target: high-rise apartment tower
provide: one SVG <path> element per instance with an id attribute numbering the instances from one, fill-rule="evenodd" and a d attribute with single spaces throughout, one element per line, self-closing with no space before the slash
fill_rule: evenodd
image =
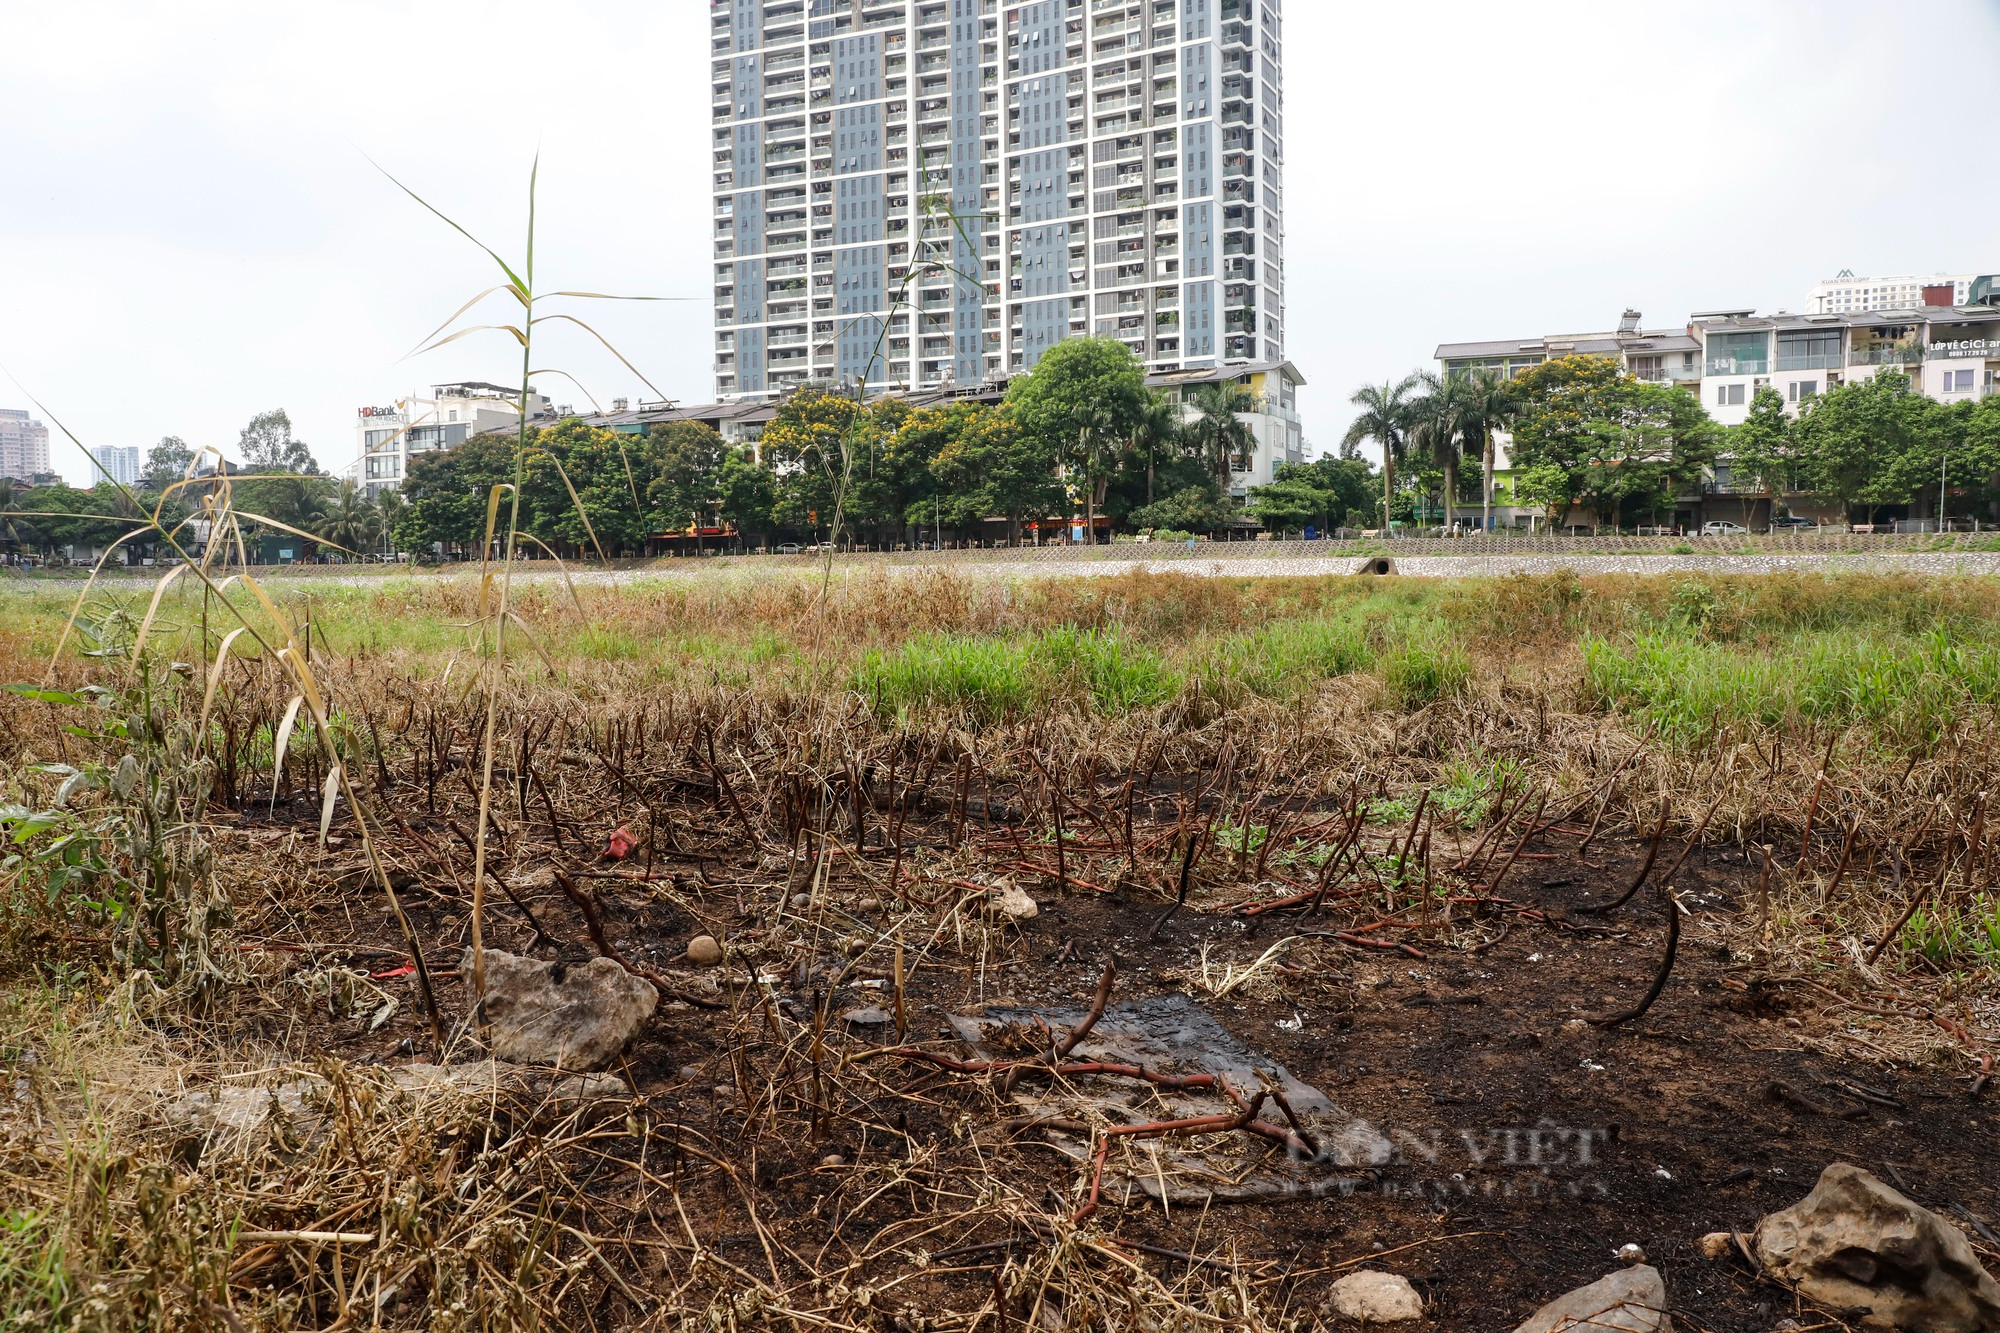
<path id="1" fill-rule="evenodd" d="M 112 482 L 129 486 L 139 482 L 142 465 L 142 452 L 138 446 L 94 446 L 89 451 L 102 471 L 93 467 L 84 484 L 91 487 L 107 477 Z"/>
<path id="2" fill-rule="evenodd" d="M 50 473 L 49 433 L 46 426 L 23 409 L 0 409 L 0 477 L 25 482 Z"/>
<path id="3" fill-rule="evenodd" d="M 809 381 L 920 389 L 999 380 L 1028 369 L 1056 341 L 1089 333 L 1120 338 L 1153 370 L 1284 360 L 1281 0 L 711 0 L 717 381 L 721 398 L 767 397 Z"/>

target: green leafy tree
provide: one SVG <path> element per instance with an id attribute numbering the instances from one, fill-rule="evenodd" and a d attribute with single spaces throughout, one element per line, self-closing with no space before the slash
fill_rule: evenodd
<path id="1" fill-rule="evenodd" d="M 1967 471 L 1973 479 L 1967 485 L 1969 503 L 1983 509 L 1988 519 L 2000 519 L 2000 394 L 1990 394 L 1964 410 L 1961 426 L 1960 442 L 1967 454 Z"/>
<path id="2" fill-rule="evenodd" d="M 1273 484 L 1252 491 L 1250 509 L 1266 527 L 1280 532 L 1312 526 L 1331 528 L 1347 522 L 1350 514 L 1365 514 L 1374 502 L 1375 469 L 1357 453 L 1344 451 L 1340 456 L 1317 459 L 1309 463 L 1282 463 L 1275 467 Z"/>
<path id="3" fill-rule="evenodd" d="M 22 532 L 26 541 L 37 542 L 44 553 L 54 554 L 73 547 L 79 556 L 91 549 L 102 550 L 135 527 L 142 526 L 142 520 L 128 520 L 106 505 L 104 494 L 60 484 L 17 491 L 17 513 L 32 514 Z M 128 543 L 127 558 L 140 556 L 141 548 Z"/>
<path id="4" fill-rule="evenodd" d="M 1546 504 L 1552 520 L 1559 520 L 1574 503 L 1592 510 L 1601 522 L 1622 524 L 1627 517 L 1654 516 L 1671 504 L 1679 488 L 1699 481 L 1720 450 L 1723 434 L 1692 395 L 1672 386 L 1638 382 L 1609 358 L 1579 355 L 1553 359 L 1524 373 L 1517 381 L 1522 396 L 1514 424 L 1514 456 L 1522 475 L 1522 494 Z"/>
<path id="5" fill-rule="evenodd" d="M 1268 529 L 1278 532 L 1301 530 L 1309 526 L 1332 528 L 1345 513 L 1345 505 L 1334 492 L 1316 487 L 1302 479 L 1284 479 L 1252 490 L 1246 511 Z"/>
<path id="6" fill-rule="evenodd" d="M 274 475 L 238 481 L 233 488 L 242 512 L 270 521 L 263 529 L 278 535 L 302 533 L 309 537 L 318 531 L 333 506 L 337 487 L 331 479 L 315 475 Z"/>
<path id="7" fill-rule="evenodd" d="M 287 412 L 281 408 L 256 414 L 240 433 L 238 451 L 244 465 L 253 472 L 319 475 L 319 469 L 307 445 L 293 437 L 293 428 Z"/>
<path id="8" fill-rule="evenodd" d="M 1412 421 L 1413 394 L 1419 379 L 1413 374 L 1399 381 L 1364 386 L 1351 396 L 1350 403 L 1361 409 L 1360 415 L 1351 423 L 1343 439 L 1343 448 L 1351 449 L 1366 441 L 1372 441 L 1382 448 L 1384 457 L 1382 477 L 1383 529 L 1387 532 L 1391 518 L 1396 467 L 1404 457 L 1407 433 Z"/>
<path id="9" fill-rule="evenodd" d="M 141 473 L 142 484 L 152 491 L 159 492 L 187 476 L 195 457 L 193 449 L 179 436 L 165 436 L 148 451 Z"/>
<path id="10" fill-rule="evenodd" d="M 1143 528 L 1190 532 L 1212 532 L 1228 525 L 1232 512 L 1211 486 L 1192 486 L 1132 512 L 1129 521 Z"/>
<path id="11" fill-rule="evenodd" d="M 571 418 L 553 426 L 529 431 L 524 468 L 523 499 L 533 515 L 525 530 L 558 551 L 609 556 L 643 550 L 653 529 L 639 486 L 638 473 L 626 441 L 633 438 Z"/>
<path id="12" fill-rule="evenodd" d="M 1786 413 L 1783 396 L 1766 384 L 1756 389 L 1745 421 L 1728 429 L 1724 451 L 1731 460 L 1733 477 L 1752 481 L 1777 493 L 1797 490 L 1798 459 L 1796 453 L 1792 420 Z"/>
<path id="13" fill-rule="evenodd" d="M 1049 516 L 1066 505 L 1066 495 L 1057 475 L 1057 453 L 1045 436 L 1024 432 L 1011 409 L 993 409 L 962 403 L 945 409 L 951 430 L 931 466 L 939 491 L 942 517 L 958 531 L 977 533 L 986 517 L 998 517 L 1007 520 L 1009 544 L 1018 544 L 1022 522 Z"/>
<path id="14" fill-rule="evenodd" d="M 433 549 L 479 551 L 484 533 L 488 498 L 492 485 L 512 483 L 515 473 L 515 440 L 495 435 L 476 435 L 453 449 L 413 454 L 401 490 L 406 503 L 390 534 L 398 550 L 427 553 Z M 523 528 L 533 523 L 534 513 L 526 497 L 522 498 Z"/>
<path id="15" fill-rule="evenodd" d="M 943 521 L 945 497 L 934 467 L 944 450 L 959 438 L 973 417 L 995 410 L 982 404 L 960 403 L 925 409 L 911 409 L 899 402 L 878 408 L 878 421 L 885 431 L 878 457 L 870 460 L 871 475 L 865 487 L 869 511 L 885 531 L 892 521 L 900 534 L 934 530 Z"/>
<path id="16" fill-rule="evenodd" d="M 644 437 L 643 463 L 647 476 L 642 486 L 656 530 L 681 531 L 693 526 L 706 526 L 715 518 L 719 503 L 718 480 L 728 448 L 717 431 L 704 423 L 688 421 L 653 426 Z"/>
<path id="17" fill-rule="evenodd" d="M 750 449 L 736 446 L 727 451 L 718 470 L 715 486 L 719 515 L 725 523 L 734 525 L 740 535 L 746 540 L 753 535 L 760 537 L 770 530 L 776 494 L 776 478 L 771 469 L 759 461 Z"/>
<path id="18" fill-rule="evenodd" d="M 833 529 L 837 505 L 851 481 L 855 459 L 865 453 L 866 446 L 859 439 L 865 408 L 847 394 L 806 387 L 786 398 L 760 439 L 761 455 L 776 475 L 771 515 L 778 527 L 817 534 L 822 528 Z"/>
<path id="19" fill-rule="evenodd" d="M 1808 488 L 1843 505 L 1863 508 L 1872 524 L 1882 507 L 1909 502 L 1927 477 L 1934 477 L 1942 445 L 1930 436 L 1944 426 L 1942 405 L 1913 392 L 1907 376 L 1886 368 L 1873 377 L 1840 386 L 1817 398 L 1795 427 L 1802 478 Z"/>
<path id="20" fill-rule="evenodd" d="M 1907 444 L 1889 458 L 1886 490 L 1909 498 L 1914 513 L 1926 517 L 1951 517 L 1947 500 L 1952 493 L 1962 497 L 1961 504 L 1977 503 L 2000 464 L 1989 441 L 1984 446 L 1974 428 L 1980 415 L 1971 403 L 1942 404 L 1922 394 L 1910 392 L 1901 405 L 1907 428 Z"/>
<path id="21" fill-rule="evenodd" d="M 1095 541 L 1095 519 L 1115 465 L 1117 449 L 1130 438 L 1147 413 L 1150 399 L 1145 383 L 1143 366 L 1123 343 L 1107 338 L 1074 338 L 1059 343 L 1045 352 L 1031 373 L 1016 378 L 1008 387 L 1006 404 L 1019 430 L 1060 461 L 1083 496 L 1087 531 Z"/>

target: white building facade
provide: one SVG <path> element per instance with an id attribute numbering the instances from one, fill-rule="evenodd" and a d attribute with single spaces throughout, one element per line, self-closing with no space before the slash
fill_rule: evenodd
<path id="1" fill-rule="evenodd" d="M 519 390 L 478 381 L 432 386 L 428 396 L 415 392 L 389 405 L 360 407 L 357 411 L 357 455 L 342 476 L 345 481 L 361 488 L 371 499 L 403 485 L 412 456 L 461 444 L 475 434 L 516 429 L 519 421 Z M 530 424 L 550 420 L 554 413 L 547 395 L 532 394 L 529 401 Z"/>
<path id="2" fill-rule="evenodd" d="M 94 473 L 85 484 L 94 484 L 106 477 L 118 484 L 129 486 L 139 483 L 141 467 L 141 450 L 136 446 L 100 446 L 89 450 L 103 471 Z"/>
<path id="3" fill-rule="evenodd" d="M 1790 413 L 1832 388 L 1892 369 L 1909 376 L 1914 389 L 1945 402 L 1965 401 L 2000 392 L 2000 306 L 1969 305 L 1857 313 L 1759 316 L 1748 310 L 1710 312 L 1694 316 L 1690 330 L 1705 348 L 1702 400 L 1715 420 L 1727 426 L 1742 423 L 1758 388 L 1768 385 L 1782 396 Z"/>
<path id="4" fill-rule="evenodd" d="M 1882 310 L 1933 307 L 1955 307 L 1982 303 L 2000 292 L 2000 275 L 1946 274 L 1928 276 L 1904 275 L 1858 277 L 1844 269 L 1838 276 L 1818 282 L 1809 292 L 1805 308 L 1809 314 L 1865 313 Z"/>
<path id="5" fill-rule="evenodd" d="M 720 399 L 767 399 L 812 381 L 917 391 L 995 383 L 1032 368 L 1044 350 L 1065 338 L 1095 333 L 1124 341 L 1151 371 L 1284 362 L 1282 34 L 1280 0 L 710 0 L 713 87 L 715 374 Z"/>
<path id="6" fill-rule="evenodd" d="M 1726 427 L 1744 423 L 1760 389 L 1774 389 L 1793 417 L 1829 390 L 1891 370 L 1907 376 L 1915 390 L 1948 404 L 2000 394 L 2000 290 L 1971 286 L 1984 303 L 1908 307 L 1864 312 L 1759 315 L 1749 308 L 1696 312 L 1683 330 L 1643 331 L 1630 310 L 1615 333 L 1439 345 L 1435 354 L 1446 375 L 1493 369 L 1512 378 L 1550 358 L 1580 354 L 1610 357 L 1638 379 L 1674 384 L 1697 396 L 1713 420 Z M 1683 497 L 1683 509 L 1692 502 L 1741 504 L 1744 510 L 1720 514 L 1733 521 L 1754 522 L 1748 500 L 1769 495 L 1760 487 L 1734 484 L 1725 457 L 1696 496 Z M 1498 526 L 1527 523 L 1535 510 L 1506 503 L 1511 483 L 1507 435 L 1497 433 Z"/>
<path id="7" fill-rule="evenodd" d="M 0 477 L 25 483 L 50 472 L 49 436 L 45 424 L 32 418 L 25 409 L 0 409 Z"/>

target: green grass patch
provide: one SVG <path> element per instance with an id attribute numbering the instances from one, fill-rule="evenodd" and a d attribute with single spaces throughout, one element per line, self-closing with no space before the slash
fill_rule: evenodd
<path id="1" fill-rule="evenodd" d="M 1367 670 L 1376 660 L 1364 622 L 1356 615 L 1336 617 L 1282 620 L 1221 640 L 1201 669 L 1217 683 L 1230 683 L 1263 698 L 1291 700 L 1321 681 Z"/>
<path id="2" fill-rule="evenodd" d="M 1654 725 L 1662 735 L 1684 744 L 1706 740 L 1722 728 L 1870 725 L 1884 740 L 1907 745 L 1936 744 L 1968 711 L 1993 710 L 2000 701 L 2000 649 L 1989 643 L 1966 642 L 1944 629 L 1913 637 L 1833 632 L 1798 634 L 1754 649 L 1711 643 L 1673 633 L 1641 633 L 1624 642 L 1590 638 L 1583 645 L 1583 692 L 1586 705 L 1629 713 Z"/>
<path id="3" fill-rule="evenodd" d="M 1034 698 L 1033 684 L 1020 645 L 999 639 L 958 634 L 933 634 L 916 637 L 898 648 L 868 650 L 854 674 L 854 684 L 881 716 L 898 716 L 929 709 L 958 710 L 985 722 L 1024 712 Z"/>
<path id="4" fill-rule="evenodd" d="M 1450 639 L 1435 635 L 1416 635 L 1384 653 L 1379 660 L 1379 670 L 1390 701 L 1398 708 L 1409 711 L 1465 693 L 1471 683 L 1472 663 L 1462 647 Z"/>
<path id="5" fill-rule="evenodd" d="M 1183 676 L 1156 652 L 1113 631 L 1062 626 L 1042 632 L 1028 649 L 1039 695 L 1045 698 L 1084 697 L 1105 714 L 1118 715 L 1169 701 L 1181 691 Z"/>

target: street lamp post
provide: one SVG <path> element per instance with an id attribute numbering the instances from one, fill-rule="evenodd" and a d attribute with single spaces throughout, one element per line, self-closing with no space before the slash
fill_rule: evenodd
<path id="1" fill-rule="evenodd" d="M 1940 484 L 1940 492 L 1938 506 L 1940 536 L 1945 532 L 1945 502 L 1946 475 L 1949 447 L 1949 439 L 1941 439 Z"/>

